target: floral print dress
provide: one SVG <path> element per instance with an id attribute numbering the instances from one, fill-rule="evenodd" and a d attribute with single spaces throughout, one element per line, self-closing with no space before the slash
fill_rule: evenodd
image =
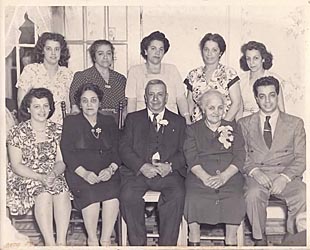
<path id="1" fill-rule="evenodd" d="M 226 107 L 225 114 L 230 108 L 232 103 L 230 98 L 229 89 L 231 86 L 239 80 L 239 78 L 235 70 L 231 68 L 225 66 L 219 63 L 217 67 L 213 73 L 209 81 L 207 80 L 204 69 L 204 65 L 189 72 L 187 78 L 183 81 L 189 91 L 192 92 L 193 101 L 195 102 L 191 118 L 194 123 L 202 118 L 202 111 L 198 105 L 198 101 L 201 95 L 210 89 L 216 89 L 225 96 L 226 100 Z"/>
<path id="2" fill-rule="evenodd" d="M 59 145 L 62 129 L 61 125 L 59 125 L 48 120 L 45 133 L 46 133 L 47 140 L 42 142 L 36 142 L 35 134 L 31 126 L 30 120 L 13 126 L 8 135 L 7 144 L 19 148 L 22 152 L 22 164 L 30 168 L 37 173 L 46 174 L 53 170 L 56 159 L 57 148 Z M 53 185 L 48 187 L 46 186 L 40 181 L 18 175 L 13 172 L 11 165 L 9 165 L 7 171 L 7 207 L 9 207 L 11 215 L 22 215 L 27 213 L 33 206 L 35 202 L 35 197 L 44 192 L 47 192 L 53 195 L 68 191 L 69 189 L 63 174 L 58 176 L 55 180 Z"/>
<path id="3" fill-rule="evenodd" d="M 55 111 L 51 118 L 50 117 L 51 121 L 61 124 L 63 123 L 63 120 L 61 108 L 61 103 L 63 100 L 66 104 L 67 112 L 68 114 L 70 106 L 69 95 L 69 90 L 73 77 L 73 72 L 69 69 L 63 66 L 59 66 L 55 76 L 51 79 L 43 63 L 34 63 L 28 65 L 24 68 L 22 73 L 16 85 L 17 88 L 20 88 L 27 92 L 32 88 L 39 88 L 41 87 L 49 89 L 52 93 L 54 98 L 55 104 Z"/>

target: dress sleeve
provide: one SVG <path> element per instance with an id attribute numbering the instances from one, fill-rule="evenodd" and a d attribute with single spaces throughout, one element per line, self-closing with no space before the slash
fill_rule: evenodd
<path id="1" fill-rule="evenodd" d="M 192 126 L 190 126 L 186 128 L 186 132 L 184 145 L 183 147 L 186 161 L 187 165 L 187 172 L 189 172 L 193 166 L 200 165 L 202 165 L 198 155 L 198 150 L 196 140 L 195 132 Z"/>
<path id="2" fill-rule="evenodd" d="M 27 92 L 32 88 L 32 84 L 34 80 L 35 77 L 34 66 L 33 64 L 30 64 L 25 67 L 24 68 L 21 75 L 20 76 L 16 84 L 16 88 L 18 88 L 22 89 Z"/>
<path id="3" fill-rule="evenodd" d="M 7 144 L 11 146 L 18 147 L 16 148 L 21 148 L 20 132 L 18 131 L 20 131 L 18 127 L 18 125 L 16 125 L 12 127 L 9 131 L 7 138 Z"/>
<path id="4" fill-rule="evenodd" d="M 237 167 L 238 167 L 239 171 L 243 172 L 243 169 L 246 156 L 246 151 L 245 151 L 243 135 L 241 130 L 241 126 L 239 124 L 235 124 L 233 133 L 234 137 L 232 151 L 233 149 L 233 159 L 231 163 Z"/>
<path id="5" fill-rule="evenodd" d="M 184 96 L 185 94 L 185 88 L 183 84 L 182 83 L 182 78 L 176 66 L 174 65 L 172 65 L 171 70 L 172 76 L 171 74 L 171 79 L 175 82 L 176 90 L 176 97 Z"/>
<path id="6" fill-rule="evenodd" d="M 119 131 L 115 122 L 113 118 L 111 118 L 110 127 L 111 134 L 110 135 L 112 143 L 112 162 L 116 163 L 119 167 L 121 164 L 121 162 L 120 157 L 118 152 L 119 144 Z"/>
<path id="7" fill-rule="evenodd" d="M 227 68 L 226 71 L 227 81 L 227 85 L 228 89 L 233 85 L 240 80 L 239 76 L 238 76 L 236 71 L 235 70 L 231 68 Z"/>
<path id="8" fill-rule="evenodd" d="M 128 72 L 127 83 L 126 81 L 125 96 L 128 98 L 137 98 L 137 77 L 139 76 L 137 76 L 135 68 L 130 68 Z"/>
<path id="9" fill-rule="evenodd" d="M 78 105 L 75 101 L 75 94 L 79 88 L 84 83 L 84 76 L 83 72 L 79 71 L 74 74 L 72 82 L 69 89 L 69 93 L 70 105 Z"/>
<path id="10" fill-rule="evenodd" d="M 68 117 L 64 119 L 63 125 L 62 136 L 60 142 L 60 147 L 63 157 L 63 159 L 67 167 L 70 171 L 74 172 L 77 167 L 81 165 L 80 164 L 78 157 L 78 153 L 75 149 L 74 144 L 75 146 L 76 130 L 74 129 L 74 125 L 79 123 L 78 122 L 75 118 L 75 122 L 73 119 L 70 119 L 74 117 L 69 116 Z"/>

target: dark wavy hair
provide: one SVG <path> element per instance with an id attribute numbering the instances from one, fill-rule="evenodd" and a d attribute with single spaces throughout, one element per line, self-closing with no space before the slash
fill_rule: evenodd
<path id="1" fill-rule="evenodd" d="M 39 38 L 34 48 L 33 57 L 33 61 L 37 63 L 42 63 L 44 60 L 44 46 L 46 45 L 46 41 L 49 40 L 59 42 L 61 50 L 60 54 L 60 58 L 58 63 L 61 67 L 62 66 L 68 67 L 68 61 L 70 57 L 70 55 L 68 47 L 67 48 L 67 43 L 64 38 L 61 34 L 48 32 L 44 32 Z"/>
<path id="2" fill-rule="evenodd" d="M 103 45 L 107 45 L 111 47 L 112 53 L 112 57 L 114 61 L 114 53 L 115 49 L 113 45 L 110 41 L 106 40 L 97 40 L 95 41 L 94 41 L 91 45 L 89 49 L 89 53 L 92 60 L 93 64 L 95 64 L 96 53 L 98 49 L 99 46 Z"/>
<path id="3" fill-rule="evenodd" d="M 51 91 L 45 88 L 33 88 L 29 90 L 29 91 L 24 97 L 21 103 L 21 105 L 18 111 L 18 117 L 19 121 L 25 121 L 30 119 L 31 115 L 28 111 L 32 102 L 33 98 L 41 99 L 43 98 L 47 98 L 50 108 L 50 110 L 47 119 L 51 117 L 53 114 L 55 110 L 55 105 L 53 95 Z"/>
<path id="4" fill-rule="evenodd" d="M 212 41 L 217 43 L 221 53 L 220 58 L 223 55 L 226 50 L 226 44 L 224 38 L 220 35 L 216 33 L 207 33 L 201 40 L 199 44 L 200 49 L 201 53 L 202 54 L 204 46 L 207 41 Z"/>
<path id="5" fill-rule="evenodd" d="M 79 88 L 76 92 L 74 96 L 75 101 L 79 106 L 81 102 L 81 97 L 85 91 L 90 90 L 96 93 L 99 100 L 99 102 L 101 102 L 103 98 L 103 92 L 99 87 L 99 86 L 92 83 L 86 83 L 79 87 Z"/>
<path id="6" fill-rule="evenodd" d="M 255 41 L 249 41 L 249 42 L 243 45 L 242 44 L 241 50 L 242 54 L 243 54 L 239 61 L 241 69 L 242 69 L 245 71 L 249 71 L 250 69 L 248 66 L 246 59 L 246 51 L 249 50 L 258 50 L 260 53 L 264 61 L 263 62 L 263 68 L 266 70 L 270 69 L 272 67 L 273 63 L 272 64 L 273 58 L 273 57 L 271 53 L 267 51 L 266 46 L 262 43 Z"/>
<path id="7" fill-rule="evenodd" d="M 277 95 L 279 94 L 279 80 L 272 76 L 268 76 L 266 77 L 262 77 L 256 80 L 253 86 L 253 91 L 256 98 L 258 95 L 258 87 L 263 86 L 268 86 L 273 85 L 275 88 Z"/>
<path id="8" fill-rule="evenodd" d="M 153 32 L 147 36 L 143 38 L 140 44 L 140 53 L 142 57 L 146 60 L 147 60 L 147 56 L 145 52 L 152 41 L 156 40 L 161 41 L 163 42 L 164 46 L 164 54 L 166 54 L 169 49 L 170 45 L 169 41 L 165 36 L 165 34 L 159 31 L 154 31 L 156 32 Z"/>

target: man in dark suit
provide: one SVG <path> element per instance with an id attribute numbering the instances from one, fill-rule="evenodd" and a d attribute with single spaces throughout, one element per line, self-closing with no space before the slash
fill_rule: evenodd
<path id="1" fill-rule="evenodd" d="M 120 200 L 121 202 L 121 211 L 127 224 L 130 245 L 146 245 L 147 239 L 144 212 L 145 203 L 143 197 L 147 190 L 160 191 L 161 193 L 158 204 L 159 216 L 159 246 L 176 245 L 179 231 L 179 227 L 183 213 L 185 192 L 184 181 L 184 177 L 186 173 L 183 151 L 184 134 L 186 125 L 184 119 L 165 108 L 168 97 L 166 85 L 162 80 L 151 80 L 146 84 L 145 95 L 146 109 L 128 114 L 125 123 L 124 130 L 120 142 L 120 156 L 126 167 L 122 169 L 122 183 Z"/>
<path id="2" fill-rule="evenodd" d="M 306 140 L 305 131 L 302 119 L 279 111 L 278 105 L 279 81 L 275 78 L 271 76 L 257 79 L 253 87 L 255 97 L 260 109 L 258 112 L 239 120 L 245 140 L 245 145 L 247 154 L 244 169 L 246 176 L 245 195 L 247 210 L 247 214 L 252 227 L 253 238 L 255 239 L 255 245 L 260 246 L 267 245 L 265 231 L 268 200 L 271 195 L 286 201 L 288 208 L 288 212 L 287 229 L 289 233 L 294 233 L 296 216 L 306 210 L 306 194 L 305 183 L 302 182 L 302 175 L 306 168 Z"/>

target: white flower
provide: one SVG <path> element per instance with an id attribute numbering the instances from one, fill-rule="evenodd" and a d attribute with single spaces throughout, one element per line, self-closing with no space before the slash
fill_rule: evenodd
<path id="1" fill-rule="evenodd" d="M 102 128 L 96 128 L 95 132 L 98 134 L 100 134 L 102 130 L 100 129 Z"/>
<path id="2" fill-rule="evenodd" d="M 159 121 L 159 124 L 165 126 L 167 126 L 169 124 L 168 120 L 164 119 L 163 119 Z"/>
<path id="3" fill-rule="evenodd" d="M 221 126 L 217 129 L 220 134 L 218 140 L 223 144 L 224 148 L 228 149 L 232 144 L 234 137 L 232 134 L 233 128 L 231 126 L 227 125 L 228 126 Z"/>

